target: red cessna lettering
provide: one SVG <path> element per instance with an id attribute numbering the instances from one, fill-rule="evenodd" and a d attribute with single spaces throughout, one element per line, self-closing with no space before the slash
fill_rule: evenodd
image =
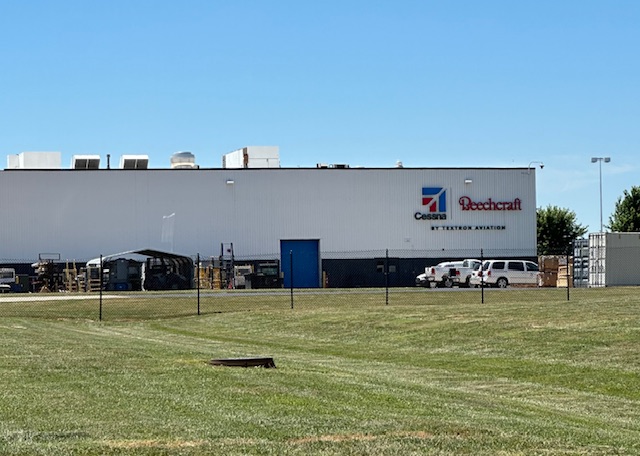
<path id="1" fill-rule="evenodd" d="M 521 200 L 517 197 L 512 201 L 493 201 L 491 197 L 487 201 L 481 202 L 473 202 L 470 197 L 464 196 L 459 199 L 459 203 L 463 211 L 518 211 L 522 210 L 521 205 Z"/>

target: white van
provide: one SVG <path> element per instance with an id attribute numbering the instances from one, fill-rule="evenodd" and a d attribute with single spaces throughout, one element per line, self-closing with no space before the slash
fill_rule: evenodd
<path id="1" fill-rule="evenodd" d="M 537 285 L 538 281 L 539 268 L 537 264 L 531 261 L 523 260 L 485 260 L 481 269 L 475 272 L 470 279 L 470 284 L 477 287 L 484 283 L 484 286 L 494 286 L 500 288 L 505 288 L 510 285 L 518 285 L 522 284 L 533 285 Z"/>

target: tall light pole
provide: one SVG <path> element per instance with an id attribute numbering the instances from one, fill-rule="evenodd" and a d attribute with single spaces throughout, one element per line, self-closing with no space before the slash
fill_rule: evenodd
<path id="1" fill-rule="evenodd" d="M 602 202 L 602 162 L 609 163 L 612 159 L 609 157 L 591 157 L 591 163 L 599 162 L 599 182 L 600 204 L 600 232 L 603 233 L 603 225 Z"/>

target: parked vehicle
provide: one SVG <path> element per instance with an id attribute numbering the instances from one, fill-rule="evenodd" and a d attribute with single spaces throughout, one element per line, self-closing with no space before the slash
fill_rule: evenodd
<path id="1" fill-rule="evenodd" d="M 442 262 L 435 266 L 429 266 L 425 268 L 425 272 L 416 277 L 416 285 L 426 287 L 441 287 L 450 288 L 455 285 L 464 286 L 469 286 L 470 280 L 474 267 L 479 266 L 481 262 L 475 259 L 467 259 L 460 261 L 454 261 Z"/>
<path id="2" fill-rule="evenodd" d="M 478 263 L 480 264 L 475 265 L 471 274 L 469 278 L 469 286 L 472 287 L 477 287 L 478 285 L 474 284 L 479 281 L 478 275 L 479 276 L 482 270 L 482 263 Z"/>
<path id="3" fill-rule="evenodd" d="M 0 292 L 5 293 L 3 292 L 8 292 L 12 291 L 13 287 L 15 286 L 16 280 L 15 269 L 11 268 L 0 268 Z"/>
<path id="4" fill-rule="evenodd" d="M 539 268 L 537 264 L 531 261 L 523 260 L 486 260 L 483 264 L 481 269 L 474 272 L 471 277 L 470 282 L 471 286 L 477 287 L 483 285 L 489 287 L 505 288 L 510 285 L 537 285 L 538 282 Z"/>
<path id="5" fill-rule="evenodd" d="M 253 267 L 250 265 L 234 265 L 234 288 L 239 289 L 244 289 L 246 286 L 246 279 L 245 277 L 253 272 Z"/>
<path id="6" fill-rule="evenodd" d="M 462 262 L 462 266 L 457 268 L 458 274 L 460 281 L 460 285 L 468 287 L 470 286 L 470 281 L 473 271 L 480 268 L 481 264 L 482 264 L 480 260 L 474 259 L 466 259 Z"/>

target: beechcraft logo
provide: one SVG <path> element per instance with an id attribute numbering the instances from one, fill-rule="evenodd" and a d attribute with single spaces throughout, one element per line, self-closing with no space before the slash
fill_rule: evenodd
<path id="1" fill-rule="evenodd" d="M 422 205 L 425 206 L 428 213 L 442 213 L 446 212 L 446 192 L 445 188 L 439 187 L 422 187 Z"/>

